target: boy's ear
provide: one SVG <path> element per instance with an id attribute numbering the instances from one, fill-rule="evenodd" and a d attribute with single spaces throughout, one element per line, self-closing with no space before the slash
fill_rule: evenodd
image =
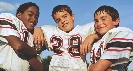
<path id="1" fill-rule="evenodd" d="M 74 21 L 75 18 L 74 13 L 72 13 L 72 18 Z"/>
<path id="2" fill-rule="evenodd" d="M 21 18 L 21 14 L 23 14 L 19 12 L 17 15 L 17 18 L 21 19 L 19 18 Z"/>
<path id="3" fill-rule="evenodd" d="M 114 21 L 114 25 L 119 25 L 120 19 L 121 18 L 117 18 L 115 22 Z"/>

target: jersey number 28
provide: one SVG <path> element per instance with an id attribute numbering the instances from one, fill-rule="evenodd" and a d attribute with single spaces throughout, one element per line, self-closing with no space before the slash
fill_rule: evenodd
<path id="1" fill-rule="evenodd" d="M 80 44 L 82 40 L 81 36 L 77 34 L 78 35 L 73 35 L 69 38 L 67 39 L 68 41 L 68 49 L 67 47 L 68 53 L 71 55 L 69 56 L 76 57 L 80 57 Z M 52 36 L 50 40 L 51 44 L 52 44 L 54 53 L 55 53 L 60 55 L 64 52 L 59 49 L 63 47 L 63 39 L 59 36 Z"/>

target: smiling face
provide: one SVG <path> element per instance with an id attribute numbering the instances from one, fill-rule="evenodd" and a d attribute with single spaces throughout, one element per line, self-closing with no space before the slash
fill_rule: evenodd
<path id="1" fill-rule="evenodd" d="M 56 23 L 58 24 L 59 28 L 65 32 L 70 32 L 74 27 L 74 14 L 70 15 L 67 11 L 64 10 L 56 12 L 53 16 Z"/>
<path id="2" fill-rule="evenodd" d="M 39 12 L 37 8 L 38 7 L 32 6 L 29 7 L 29 8 L 22 13 L 19 12 L 17 15 L 17 16 L 23 23 L 28 30 L 33 30 L 36 25 L 37 25 L 38 21 Z"/>
<path id="3" fill-rule="evenodd" d="M 119 18 L 113 21 L 111 16 L 104 11 L 100 11 L 94 14 L 95 28 L 95 29 L 100 35 L 104 35 L 105 34 L 110 30 L 116 27 L 116 25 L 118 25 L 120 20 L 119 19 Z"/>

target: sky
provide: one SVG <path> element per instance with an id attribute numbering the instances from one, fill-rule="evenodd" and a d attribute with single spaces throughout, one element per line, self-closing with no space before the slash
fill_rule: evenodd
<path id="1" fill-rule="evenodd" d="M 52 10 L 55 6 L 60 5 L 66 5 L 70 6 L 70 7 L 72 10 L 75 16 L 76 17 L 74 22 L 76 27 L 76 25 L 82 25 L 93 21 L 94 18 L 93 15 L 96 9 L 102 5 L 109 5 L 113 7 L 118 10 L 120 17 L 120 26 L 123 27 L 127 27 L 133 30 L 133 13 L 132 15 L 133 11 L 133 0 L 0 0 L 0 13 L 6 12 L 7 13 L 11 13 L 15 15 L 16 13 L 16 11 L 20 4 L 27 2 L 32 2 L 36 3 L 39 7 L 40 9 L 40 13 L 38 25 L 35 27 L 39 27 L 43 25 L 49 24 L 51 25 L 55 25 L 56 27 L 56 24 L 53 19 L 51 15 L 52 14 Z M 44 51 L 43 50 L 42 55 L 43 58 L 49 55 L 51 55 L 54 53 L 49 51 L 48 51 Z M 132 62 L 129 67 L 129 70 L 133 69 L 133 62 Z M 89 53 L 87 56 L 87 60 L 89 61 Z"/>

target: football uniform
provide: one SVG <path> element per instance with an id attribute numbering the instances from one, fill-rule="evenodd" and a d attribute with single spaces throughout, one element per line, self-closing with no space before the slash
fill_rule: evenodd
<path id="1" fill-rule="evenodd" d="M 133 54 L 132 53 L 133 49 L 132 51 L 133 45 L 133 31 L 127 28 L 123 27 L 117 27 L 119 28 L 115 28 L 108 31 L 100 40 L 95 43 L 94 44 L 91 51 L 90 58 L 90 63 L 91 61 L 90 65 L 93 64 L 94 64 L 100 59 L 118 59 L 110 66 L 112 69 L 112 71 L 126 71 L 127 66 L 130 61 L 132 61 Z"/>
<path id="2" fill-rule="evenodd" d="M 25 42 L 32 47 L 33 47 L 33 42 L 32 35 L 31 33 L 27 31 L 27 29 L 24 25 L 22 21 L 21 21 L 13 15 L 9 13 L 1 13 L 0 16 L 0 68 L 2 68 L 6 70 L 7 71 L 29 71 L 29 62 L 26 60 L 19 57 L 18 58 L 18 53 L 13 50 L 11 46 L 10 47 L 8 41 L 3 37 L 8 36 L 12 35 L 15 36 L 19 38 L 23 41 Z M 12 41 L 13 43 L 13 38 Z"/>
<path id="3" fill-rule="evenodd" d="M 82 26 L 76 26 L 73 30 L 68 33 L 65 32 L 59 29 L 58 27 L 49 25 L 45 25 L 41 27 L 43 31 L 44 35 L 46 39 L 46 44 L 44 45 L 47 45 L 48 50 L 52 50 L 54 52 L 54 56 L 53 54 L 49 67 L 49 71 L 87 71 L 87 65 L 85 61 L 86 61 L 86 56 L 80 55 L 80 45 L 85 38 L 89 35 L 93 33 L 95 33 L 94 30 L 94 24 L 93 22 Z"/>

